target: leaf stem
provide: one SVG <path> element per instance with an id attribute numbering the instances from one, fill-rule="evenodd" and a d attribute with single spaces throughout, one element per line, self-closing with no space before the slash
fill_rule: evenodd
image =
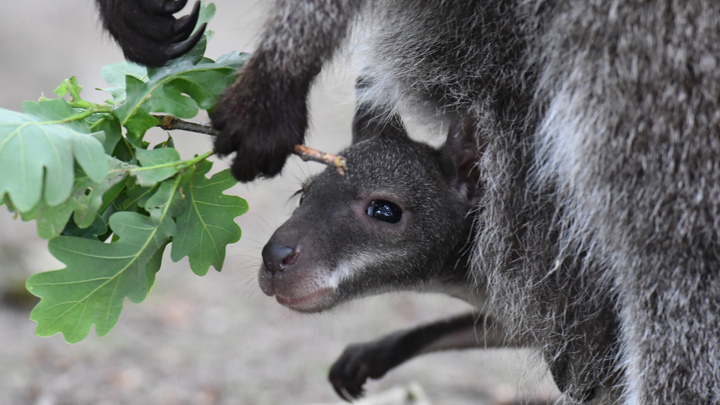
<path id="1" fill-rule="evenodd" d="M 173 184 L 173 188 L 169 198 L 162 212 L 162 214 L 160 218 L 160 223 L 164 220 L 168 213 L 174 197 L 175 193 L 178 189 L 182 179 L 182 176 L 176 176 L 175 180 Z"/>
<path id="2" fill-rule="evenodd" d="M 54 122 L 55 123 L 65 123 L 82 120 L 96 113 L 101 112 L 111 112 L 112 110 L 110 106 L 106 106 L 98 104 L 88 103 L 84 101 L 80 102 L 68 102 L 69 105 L 74 108 L 85 108 L 85 110 L 77 114 L 67 118 Z"/>
<path id="3" fill-rule="evenodd" d="M 181 167 L 184 168 L 191 167 L 203 161 L 214 154 L 215 152 L 212 150 L 197 156 L 184 162 L 182 162 Z"/>
<path id="4" fill-rule="evenodd" d="M 88 109 L 93 108 L 94 104 L 84 100 L 80 99 L 75 100 L 75 96 L 73 96 L 73 100 L 69 101 L 68 102 L 69 105 L 74 108 L 79 108 Z"/>

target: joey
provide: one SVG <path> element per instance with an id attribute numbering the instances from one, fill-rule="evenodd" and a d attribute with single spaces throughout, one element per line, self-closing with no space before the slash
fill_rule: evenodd
<path id="1" fill-rule="evenodd" d="M 347 159 L 348 171 L 343 176 L 331 167 L 307 181 L 302 188 L 299 206 L 292 215 L 272 236 L 262 251 L 263 263 L 259 276 L 260 288 L 286 307 L 303 312 L 320 312 L 355 298 L 395 291 L 441 292 L 463 299 L 480 309 L 484 308 L 485 291 L 468 280 L 467 248 L 472 227 L 472 210 L 481 194 L 481 188 L 477 187 L 477 172 L 466 166 L 482 151 L 474 137 L 460 125 L 453 125 L 445 145 L 439 150 L 409 139 L 398 117 L 380 121 L 362 118 L 366 115 L 357 115 L 354 125 L 353 145 L 341 153 Z M 390 369 L 417 355 L 433 351 L 474 347 L 499 347 L 519 344 L 506 339 L 501 325 L 485 314 L 472 313 L 397 332 L 373 342 L 349 346 L 331 369 L 330 380 L 339 395 L 348 400 L 362 396 L 362 386 L 368 378 L 380 378 Z"/>

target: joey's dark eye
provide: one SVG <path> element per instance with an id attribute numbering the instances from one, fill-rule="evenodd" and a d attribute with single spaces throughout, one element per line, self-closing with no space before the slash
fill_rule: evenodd
<path id="1" fill-rule="evenodd" d="M 292 197 L 300 196 L 298 205 L 301 205 L 303 202 L 306 196 L 305 189 L 300 189 L 293 194 Z"/>
<path id="2" fill-rule="evenodd" d="M 372 200 L 369 205 L 366 212 L 367 214 L 375 219 L 385 222 L 392 223 L 396 223 L 400 221 L 402 217 L 402 210 L 398 205 L 392 202 L 384 200 Z"/>

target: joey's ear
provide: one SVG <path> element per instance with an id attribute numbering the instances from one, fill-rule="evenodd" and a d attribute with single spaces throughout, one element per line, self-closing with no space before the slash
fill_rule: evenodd
<path id="1" fill-rule="evenodd" d="M 352 144 L 380 135 L 409 138 L 407 132 L 399 115 L 395 113 L 387 111 L 383 111 L 371 103 L 363 102 L 357 106 L 352 124 Z M 356 93 L 361 93 L 371 86 L 372 82 L 371 78 L 360 76 L 356 82 Z M 362 100 L 362 97 L 357 98 Z"/>
<path id="2" fill-rule="evenodd" d="M 381 114 L 366 105 L 360 105 L 356 110 L 352 125 L 352 144 L 380 135 L 394 137 L 398 138 L 403 137 L 408 138 L 408 135 L 400 117 L 396 114 Z"/>
<path id="3" fill-rule="evenodd" d="M 482 188 L 479 182 L 480 174 L 477 163 L 485 147 L 485 141 L 478 134 L 475 116 L 468 114 L 455 119 L 450 125 L 446 142 L 440 150 L 443 169 L 446 176 L 454 181 L 457 189 L 464 194 L 472 205 L 476 205 L 482 196 Z"/>

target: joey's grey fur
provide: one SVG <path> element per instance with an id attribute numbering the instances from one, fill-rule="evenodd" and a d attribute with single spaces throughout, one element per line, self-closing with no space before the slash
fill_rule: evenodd
<path id="1" fill-rule="evenodd" d="M 489 288 L 489 308 L 506 322 L 511 330 L 534 341 L 540 348 L 562 390 L 579 399 L 620 372 L 625 404 L 704 404 L 720 402 L 720 68 L 720 2 L 711 0 L 507 0 L 444 1 L 428 0 L 277 0 L 259 47 L 237 83 L 224 95 L 212 121 L 221 132 L 215 147 L 222 154 L 237 152 L 232 171 L 240 181 L 279 173 L 292 145 L 302 140 L 307 126 L 306 97 L 313 79 L 346 38 L 354 24 L 365 35 L 363 76 L 370 78 L 360 100 L 377 104 L 380 111 L 421 111 L 425 118 L 444 120 L 471 114 L 477 123 L 476 136 L 487 145 L 478 162 L 483 195 L 477 210 L 472 269 L 476 282 Z M 102 0 L 101 5 L 120 1 Z"/>

